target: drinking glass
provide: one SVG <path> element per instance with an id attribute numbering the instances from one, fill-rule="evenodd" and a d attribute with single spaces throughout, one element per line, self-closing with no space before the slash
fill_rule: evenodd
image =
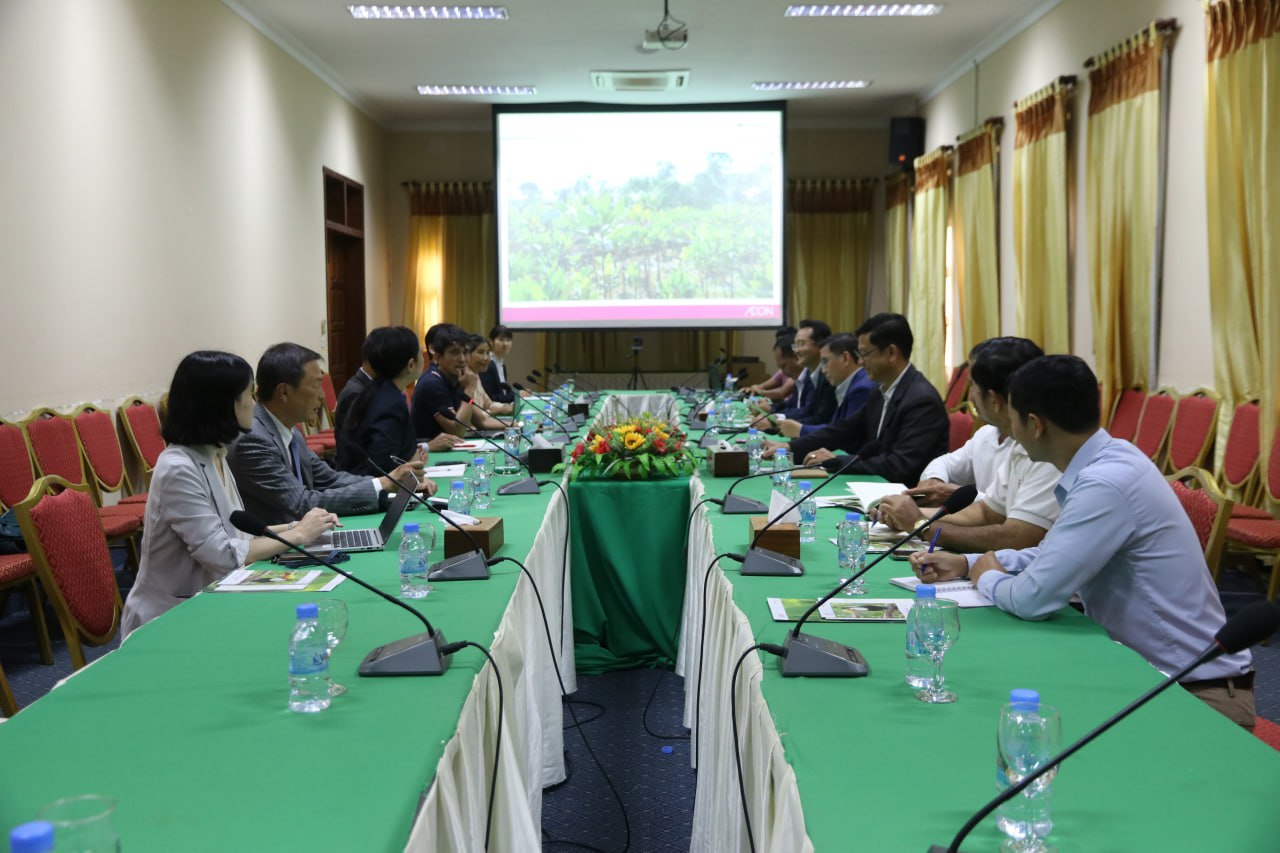
<path id="1" fill-rule="evenodd" d="M 502 455 L 501 459 L 497 461 L 497 473 L 504 474 L 512 474 L 519 471 L 518 465 L 513 457 L 518 457 L 521 449 L 521 433 L 520 428 L 514 426 L 504 429 L 504 447 L 507 452 Z"/>
<path id="2" fill-rule="evenodd" d="M 337 599 L 324 599 L 317 602 L 318 622 L 323 633 L 330 656 L 344 638 L 347 631 L 349 619 L 347 606 L 343 600 Z M 331 680 L 330 696 L 338 696 L 346 692 L 347 688 Z"/>
<path id="3" fill-rule="evenodd" d="M 927 605 L 918 600 L 913 607 L 919 609 L 915 622 L 917 639 L 929 654 L 933 667 L 933 673 L 928 687 L 916 693 L 916 698 L 927 703 L 949 703 L 957 700 L 955 693 L 943 689 L 942 663 L 945 654 L 957 639 L 960 629 L 957 602 L 944 599 L 935 599 Z"/>
<path id="4" fill-rule="evenodd" d="M 492 478 L 496 472 L 496 458 L 498 454 L 496 450 L 491 449 L 480 452 L 484 459 L 484 465 L 486 473 Z"/>
<path id="5" fill-rule="evenodd" d="M 1007 778 L 1009 786 L 1016 784 L 1059 752 L 1061 747 L 1061 725 L 1059 713 L 1055 708 L 1042 704 L 1030 712 L 1010 703 L 1002 707 L 997 736 L 999 768 Z M 1004 805 L 997 811 L 997 825 L 1008 837 L 1000 848 L 1007 853 L 1052 853 L 1057 849 L 1043 840 L 1052 829 L 1050 806 L 1051 785 L 1059 769 L 1055 767 L 1039 778 L 1020 794 Z"/>
<path id="6" fill-rule="evenodd" d="M 89 794 L 57 800 L 43 807 L 37 815 L 38 820 L 47 821 L 53 825 L 56 849 L 60 853 L 117 853 L 120 849 L 120 839 L 114 824 L 115 799 L 103 795 Z"/>

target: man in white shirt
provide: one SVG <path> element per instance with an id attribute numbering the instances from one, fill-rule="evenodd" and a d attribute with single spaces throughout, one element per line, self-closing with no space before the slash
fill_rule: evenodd
<path id="1" fill-rule="evenodd" d="M 932 539 L 936 532 L 938 545 L 954 550 L 977 551 L 1032 547 L 1040 542 L 1060 512 L 1053 490 L 1062 474 L 1049 463 L 1031 461 L 1023 447 L 1011 437 L 1011 414 L 1008 402 L 1008 383 L 1019 367 L 1044 354 L 1036 344 L 1021 337 L 992 338 L 973 348 L 969 397 L 989 431 L 967 459 L 982 496 L 968 507 L 937 522 L 922 534 Z M 880 520 L 897 530 L 914 530 L 929 513 L 924 513 L 912 495 L 921 493 L 917 487 L 906 494 L 886 497 L 880 505 Z M 921 481 L 927 479 L 930 471 L 952 474 L 950 461 L 944 467 L 935 464 L 948 457 L 940 457 L 927 467 Z M 954 460 L 957 475 L 962 472 L 964 457 Z M 976 481 L 980 472 L 985 482 Z"/>

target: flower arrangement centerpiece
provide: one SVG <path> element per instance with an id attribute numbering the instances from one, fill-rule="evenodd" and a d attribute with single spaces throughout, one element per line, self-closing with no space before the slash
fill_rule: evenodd
<path id="1" fill-rule="evenodd" d="M 613 424 L 594 427 L 571 451 L 568 462 L 557 465 L 554 471 L 569 470 L 570 479 L 645 479 L 664 478 L 693 473 L 698 467 L 698 455 L 687 444 L 686 435 L 668 422 L 647 414 Z"/>

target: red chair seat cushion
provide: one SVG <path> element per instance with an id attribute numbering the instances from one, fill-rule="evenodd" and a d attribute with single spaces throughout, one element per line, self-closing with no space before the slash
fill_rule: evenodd
<path id="1" fill-rule="evenodd" d="M 131 535 L 139 530 L 141 525 L 138 519 L 131 515 L 125 515 L 107 512 L 112 508 L 108 508 L 98 511 L 106 538 L 111 539 Z"/>
<path id="2" fill-rule="evenodd" d="M 1231 516 L 1232 519 L 1268 519 L 1273 517 L 1267 511 L 1251 506 L 1238 504 L 1233 506 Z"/>
<path id="3" fill-rule="evenodd" d="M 1233 542 L 1260 549 L 1273 549 L 1280 548 L 1280 521 L 1268 518 L 1266 519 L 1231 519 L 1228 524 L 1228 539 Z"/>
<path id="4" fill-rule="evenodd" d="M 0 555 L 0 585 L 6 585 L 10 583 L 22 580 L 35 574 L 35 566 L 29 554 L 14 554 L 12 555 Z"/>
<path id="5" fill-rule="evenodd" d="M 123 497 L 120 501 L 120 505 L 139 504 L 145 504 L 147 500 L 147 493 L 139 493 L 141 494 L 132 495 Z"/>

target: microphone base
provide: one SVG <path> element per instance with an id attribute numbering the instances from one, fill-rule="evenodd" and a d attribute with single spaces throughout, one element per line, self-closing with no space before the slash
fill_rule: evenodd
<path id="1" fill-rule="evenodd" d="M 857 649 L 827 639 L 802 633 L 798 635 L 788 632 L 784 643 L 785 655 L 779 658 L 779 670 L 784 677 L 866 677 L 869 673 L 869 665 Z"/>
<path id="2" fill-rule="evenodd" d="M 497 495 L 516 495 L 539 494 L 540 490 L 537 480 L 531 477 L 525 477 L 506 484 L 497 489 Z"/>
<path id="3" fill-rule="evenodd" d="M 949 847 L 942 845 L 935 845 L 930 845 L 928 853 L 948 853 Z"/>
<path id="4" fill-rule="evenodd" d="M 445 643 L 443 632 L 437 631 L 434 635 L 426 633 L 417 634 L 376 648 L 366 655 L 357 672 L 362 677 L 439 676 L 447 670 L 452 657 L 440 654 L 439 650 Z"/>
<path id="5" fill-rule="evenodd" d="M 471 551 L 438 562 L 429 567 L 428 574 L 428 581 L 444 581 L 485 580 L 490 577 L 486 557 L 479 551 Z"/>
<path id="6" fill-rule="evenodd" d="M 705 431 L 704 434 L 700 437 L 698 445 L 700 449 L 709 449 L 718 446 L 719 442 L 719 437 L 709 437 Z"/>
<path id="7" fill-rule="evenodd" d="M 741 572 L 742 576 L 799 576 L 804 574 L 804 566 L 800 560 L 778 552 L 762 548 L 752 548 L 748 551 L 742 564 Z"/>
<path id="8" fill-rule="evenodd" d="M 725 497 L 722 509 L 722 514 L 767 514 L 769 509 L 768 505 L 756 500 L 731 494 Z"/>

